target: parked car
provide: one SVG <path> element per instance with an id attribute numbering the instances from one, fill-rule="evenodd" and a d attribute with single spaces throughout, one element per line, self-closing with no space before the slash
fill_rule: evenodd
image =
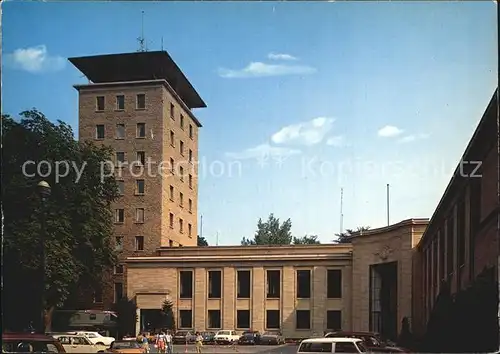
<path id="1" fill-rule="evenodd" d="M 173 337 L 173 343 L 176 344 L 180 344 L 189 343 L 187 344 L 195 343 L 196 339 L 196 335 L 193 333 L 189 331 L 176 331 Z"/>
<path id="2" fill-rule="evenodd" d="M 362 340 L 357 338 L 351 338 L 329 337 L 327 338 L 323 337 L 321 338 L 316 338 L 306 339 L 301 342 L 297 351 L 297 354 L 308 353 L 308 354 L 315 353 L 319 354 L 326 353 L 364 353 L 368 350 L 364 347 Z"/>
<path id="3" fill-rule="evenodd" d="M 326 338 L 357 338 L 362 340 L 365 347 L 371 352 L 381 353 L 402 352 L 410 352 L 405 349 L 392 345 L 395 343 L 383 341 L 380 336 L 376 333 L 370 332 L 359 332 L 339 331 L 337 332 L 332 332 L 325 335 Z"/>
<path id="4" fill-rule="evenodd" d="M 227 344 L 234 343 L 238 342 L 238 341 L 240 337 L 235 330 L 222 330 L 217 332 L 214 338 L 216 344 Z"/>
<path id="5" fill-rule="evenodd" d="M 110 346 L 113 341 L 114 343 L 115 339 L 114 337 L 110 337 L 102 336 L 100 333 L 92 331 L 79 331 L 75 334 L 81 335 L 85 335 L 93 344 L 98 345 Z"/>
<path id="6" fill-rule="evenodd" d="M 63 334 L 57 334 L 52 336 L 59 341 L 62 345 L 67 353 L 95 353 L 103 349 L 103 346 L 97 346 L 92 343 L 87 337 L 83 335 Z"/>
<path id="7" fill-rule="evenodd" d="M 285 343 L 285 339 L 280 331 L 265 331 L 260 337 L 260 344 L 265 345 L 278 345 L 283 344 Z"/>
<path id="8" fill-rule="evenodd" d="M 136 341 L 128 340 L 120 340 L 122 341 L 117 341 L 113 342 L 109 348 L 105 350 L 99 352 L 106 353 L 121 353 L 132 354 L 137 353 L 137 354 L 141 353 L 145 353 L 145 349 Z"/>
<path id="9" fill-rule="evenodd" d="M 29 333 L 2 333 L 2 353 L 26 352 L 65 353 L 66 351 L 59 341 L 51 336 Z"/>
<path id="10" fill-rule="evenodd" d="M 238 344 L 243 345 L 256 345 L 260 343 L 260 332 L 258 331 L 245 331 L 241 336 L 238 341 Z"/>
<path id="11" fill-rule="evenodd" d="M 214 332 L 201 332 L 201 336 L 203 337 L 203 343 L 205 344 L 209 344 L 214 343 L 215 340 L 214 339 L 216 333 Z"/>

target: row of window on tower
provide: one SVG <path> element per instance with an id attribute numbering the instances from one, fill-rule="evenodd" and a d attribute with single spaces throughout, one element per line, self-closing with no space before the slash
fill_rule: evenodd
<path id="1" fill-rule="evenodd" d="M 125 95 L 116 95 L 115 103 L 114 107 L 114 111 L 126 111 L 126 106 Z M 135 102 L 135 110 L 146 110 L 146 94 L 137 94 Z M 106 111 L 106 100 L 105 96 L 96 96 L 96 112 L 102 112 Z M 174 122 L 176 117 L 175 106 L 173 103 L 170 103 L 170 117 Z M 186 125 L 185 122 L 185 116 L 181 113 L 179 117 L 179 126 L 183 131 Z M 194 132 L 194 128 L 192 124 L 189 124 L 189 137 L 193 140 Z M 137 123 L 141 124 L 144 129 L 144 136 L 138 132 L 135 137 L 141 138 L 145 138 L 145 123 Z M 97 137 L 97 139 L 104 139 L 104 133 L 102 138 Z"/>
<path id="2" fill-rule="evenodd" d="M 135 182 L 134 195 L 144 195 L 146 191 L 145 188 L 145 179 L 136 179 Z M 125 181 L 121 180 L 116 180 L 119 195 L 125 195 Z M 193 178 L 190 173 L 188 176 L 188 186 L 191 190 L 193 187 Z M 185 206 L 184 205 L 184 200 L 183 195 L 181 192 L 179 195 L 179 202 L 181 207 Z M 179 172 L 181 175 L 180 180 L 184 183 L 184 177 L 182 177 L 184 172 L 183 168 L 181 167 Z M 174 201 L 173 190 L 171 185 L 170 192 L 170 200 Z M 192 199 L 188 199 L 191 203 L 188 203 L 189 211 L 192 212 Z"/>
<path id="3" fill-rule="evenodd" d="M 312 297 L 312 271 L 307 269 L 296 270 L 296 298 L 303 299 L 307 299 Z M 209 299 L 220 299 L 223 295 L 223 274 L 222 270 L 208 270 L 207 294 Z M 342 271 L 334 268 L 327 271 L 327 278 L 326 280 L 327 288 L 326 298 L 342 298 Z M 273 299 L 281 298 L 281 291 L 282 285 L 281 274 L 281 270 L 272 270 L 266 270 L 266 298 Z M 237 270 L 237 277 L 236 288 L 237 298 L 251 298 L 252 288 L 252 277 L 251 270 Z M 184 270 L 179 272 L 179 299 L 190 299 L 193 297 L 194 279 L 192 270 Z M 291 294 L 284 294 L 288 296 Z"/>
<path id="4" fill-rule="evenodd" d="M 122 140 L 126 138 L 126 124 L 119 123 L 115 125 L 115 131 L 114 138 L 117 140 Z M 146 123 L 140 123 L 136 123 L 135 137 L 139 139 L 146 139 Z M 102 140 L 106 138 L 106 126 L 103 124 L 97 124 L 95 130 L 95 139 Z M 170 144 L 175 147 L 175 133 L 172 131 L 170 131 Z M 184 157 L 184 150 L 183 148 L 184 144 L 181 140 L 180 148 L 180 152 Z M 189 134 L 189 138 L 193 139 L 192 125 L 190 125 Z"/>
<path id="5" fill-rule="evenodd" d="M 342 329 L 342 314 L 341 310 L 326 310 L 326 330 L 335 331 Z M 265 327 L 269 330 L 275 330 L 283 328 L 280 310 L 274 309 L 265 311 Z M 236 310 L 235 322 L 237 330 L 243 330 L 252 328 L 252 321 L 251 310 L 245 309 Z M 301 330 L 311 329 L 312 321 L 311 310 L 295 310 L 295 328 Z M 212 309 L 207 311 L 206 318 L 206 325 L 207 329 L 222 329 L 223 320 L 221 310 Z M 188 309 L 181 309 L 178 316 L 179 322 L 179 328 L 184 329 L 193 329 L 193 311 Z"/>

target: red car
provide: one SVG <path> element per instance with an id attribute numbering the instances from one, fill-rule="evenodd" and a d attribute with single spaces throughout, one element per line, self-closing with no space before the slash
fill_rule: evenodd
<path id="1" fill-rule="evenodd" d="M 406 349 L 394 346 L 390 346 L 385 344 L 377 333 L 367 332 L 357 332 L 339 331 L 337 332 L 332 332 L 325 335 L 326 338 L 344 337 L 351 338 L 357 338 L 362 340 L 364 345 L 370 352 L 375 353 L 410 353 Z"/>
<path id="2" fill-rule="evenodd" d="M 2 352 L 21 352 L 26 353 L 35 352 L 66 353 L 60 342 L 54 338 L 50 336 L 40 334 L 24 333 L 2 333 Z"/>

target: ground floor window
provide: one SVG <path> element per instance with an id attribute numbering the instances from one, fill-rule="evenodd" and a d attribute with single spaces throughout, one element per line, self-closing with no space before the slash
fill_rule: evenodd
<path id="1" fill-rule="evenodd" d="M 247 329 L 251 327 L 250 324 L 250 310 L 237 310 L 237 326 L 235 326 L 239 329 Z"/>
<path id="2" fill-rule="evenodd" d="M 327 329 L 333 331 L 338 331 L 342 329 L 342 326 L 341 321 L 342 323 L 341 311 L 339 310 L 328 310 L 327 313 Z"/>
<path id="3" fill-rule="evenodd" d="M 266 328 L 269 329 L 279 329 L 280 327 L 280 311 L 278 310 L 267 310 L 266 313 Z"/>
<path id="4" fill-rule="evenodd" d="M 189 328 L 189 329 L 193 327 L 192 324 L 192 310 L 180 310 L 179 313 L 179 328 Z"/>
<path id="5" fill-rule="evenodd" d="M 221 327 L 221 311 L 219 310 L 208 310 L 208 322 L 207 327 L 211 329 L 220 329 Z"/>
<path id="6" fill-rule="evenodd" d="M 310 329 L 310 320 L 311 322 L 310 314 L 310 310 L 296 310 L 296 329 Z"/>

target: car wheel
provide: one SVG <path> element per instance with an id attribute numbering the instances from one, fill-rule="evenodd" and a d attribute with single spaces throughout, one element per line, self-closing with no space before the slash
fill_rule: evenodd
<path id="1" fill-rule="evenodd" d="M 98 345 L 102 345 L 103 347 L 104 343 L 100 342 L 99 342 L 95 344 Z"/>

